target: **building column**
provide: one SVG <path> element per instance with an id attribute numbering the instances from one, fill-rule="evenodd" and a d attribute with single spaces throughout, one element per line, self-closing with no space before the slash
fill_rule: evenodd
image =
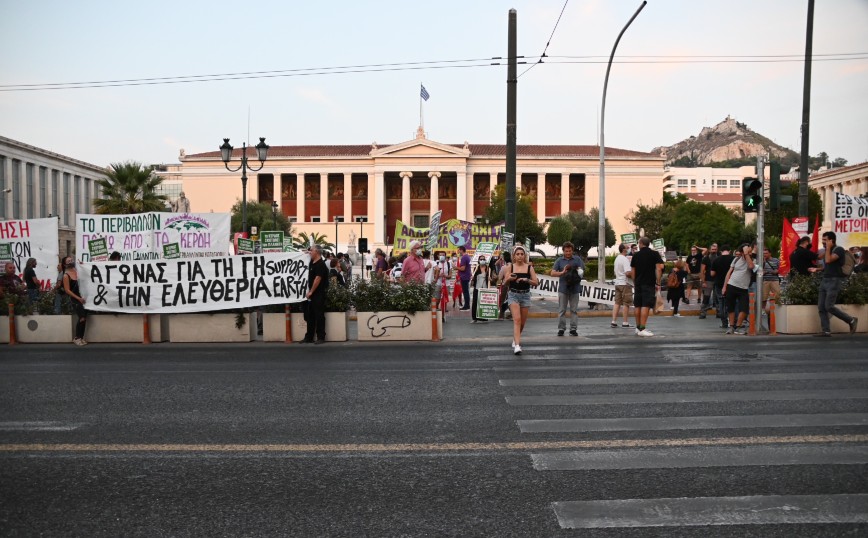
<path id="1" fill-rule="evenodd" d="M 497 180 L 498 172 L 490 172 L 490 194 L 489 196 L 495 192 L 497 184 Z"/>
<path id="2" fill-rule="evenodd" d="M 13 189 L 18 187 L 12 184 L 12 163 L 13 159 L 10 157 L 6 157 L 4 164 L 4 169 L 3 174 L 6 179 L 6 182 L 3 186 L 4 189 Z M 0 193 L 0 200 L 3 204 L 5 209 L 4 214 L 7 220 L 12 219 L 12 192 L 4 193 Z"/>
<path id="3" fill-rule="evenodd" d="M 296 182 L 296 202 L 297 206 L 296 211 L 296 218 L 299 223 L 306 222 L 305 207 L 305 175 L 303 171 L 295 173 L 297 177 Z"/>
<path id="4" fill-rule="evenodd" d="M 431 171 L 428 175 L 430 179 L 430 215 L 432 215 L 439 210 L 439 179 L 441 176 L 441 172 L 435 172 Z"/>
<path id="5" fill-rule="evenodd" d="M 323 174 L 319 173 L 320 181 L 320 222 L 328 222 L 328 173 Z"/>
<path id="6" fill-rule="evenodd" d="M 401 198 L 402 206 L 402 221 L 406 224 L 412 226 L 410 208 L 410 179 L 414 173 L 405 171 L 400 173 L 400 177 L 402 178 L 402 200 Z"/>
<path id="7" fill-rule="evenodd" d="M 373 175 L 373 184 L 369 179 L 369 208 L 373 202 L 373 209 L 369 216 L 369 222 L 374 222 L 374 236 L 369 243 L 385 244 L 385 207 L 384 198 L 385 194 L 384 175 L 383 171 L 376 170 Z"/>
<path id="8" fill-rule="evenodd" d="M 472 220 L 472 217 L 468 217 L 468 184 L 466 170 L 457 170 L 456 201 L 457 205 L 456 212 L 456 216 L 458 220 L 465 221 Z"/>
<path id="9" fill-rule="evenodd" d="M 352 173 L 344 173 L 343 191 L 344 193 L 343 208 L 344 218 L 345 222 L 353 222 L 352 213 L 352 191 L 351 193 L 352 184 L 351 179 Z"/>
<path id="10" fill-rule="evenodd" d="M 537 215 L 539 223 L 544 223 L 546 215 L 545 206 L 546 199 L 545 198 L 545 173 L 537 173 Z"/>
<path id="11" fill-rule="evenodd" d="M 569 173 L 561 173 L 561 214 L 567 214 L 569 211 L 570 198 L 569 185 Z"/>

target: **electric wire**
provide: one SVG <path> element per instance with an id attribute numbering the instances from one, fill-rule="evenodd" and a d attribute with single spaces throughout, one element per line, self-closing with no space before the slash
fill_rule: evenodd
<path id="1" fill-rule="evenodd" d="M 515 78 L 520 78 L 532 69 L 537 65 L 543 62 L 543 58 L 545 58 L 547 50 L 550 44 L 552 39 L 561 19 L 569 0 L 565 0 L 565 2 L 555 24 L 550 36 L 538 61 L 533 64 Z"/>

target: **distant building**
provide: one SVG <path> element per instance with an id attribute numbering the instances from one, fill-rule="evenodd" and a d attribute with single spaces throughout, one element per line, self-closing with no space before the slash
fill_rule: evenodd
<path id="1" fill-rule="evenodd" d="M 431 214 L 442 209 L 442 219 L 481 220 L 496 184 L 505 183 L 506 145 L 486 144 L 444 144 L 428 139 L 420 129 L 415 139 L 392 145 L 272 146 L 263 171 L 248 174 L 248 199 L 271 203 L 276 200 L 282 213 L 294 223 L 294 231 L 315 232 L 334 238 L 339 223 L 355 223 L 351 227 L 339 226 L 338 247 L 345 247 L 351 230 L 357 237 L 368 237 L 370 247 L 391 245 L 397 219 L 418 227 L 428 227 Z M 569 211 L 586 211 L 599 205 L 599 146 L 519 145 L 517 151 L 517 188 L 536 197 L 535 211 L 541 223 Z M 617 234 L 633 231 L 626 218 L 639 202 L 649 203 L 662 197 L 660 182 L 664 159 L 656 155 L 636 151 L 606 148 L 606 215 Z M 180 156 L 184 192 L 198 212 L 226 212 L 241 196 L 240 172 L 227 172 L 218 151 Z M 251 164 L 258 165 L 254 150 L 248 149 Z M 236 147 L 232 161 L 236 167 L 241 153 Z"/>
<path id="2" fill-rule="evenodd" d="M 833 229 L 834 193 L 838 192 L 858 197 L 868 194 L 868 162 L 839 168 L 827 169 L 812 173 L 808 178 L 808 186 L 819 193 L 823 203 L 823 222 L 821 226 L 822 230 L 828 231 Z"/>

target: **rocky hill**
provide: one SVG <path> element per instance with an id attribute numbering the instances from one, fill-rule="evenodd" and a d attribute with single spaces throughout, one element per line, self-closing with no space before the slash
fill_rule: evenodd
<path id="1" fill-rule="evenodd" d="M 704 127 L 697 136 L 691 136 L 687 139 L 667 147 L 656 147 L 651 152 L 665 156 L 667 164 L 681 166 L 707 166 L 712 163 L 733 162 L 754 158 L 759 155 L 769 154 L 773 160 L 777 160 L 786 166 L 798 163 L 798 153 L 776 144 L 769 139 L 751 130 L 746 124 L 738 122 L 730 116 L 713 127 Z"/>

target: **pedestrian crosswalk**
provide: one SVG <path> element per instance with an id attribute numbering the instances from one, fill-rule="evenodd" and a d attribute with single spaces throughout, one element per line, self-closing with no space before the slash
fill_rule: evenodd
<path id="1" fill-rule="evenodd" d="M 868 525 L 868 359 L 853 351 L 853 342 L 831 342 L 819 355 L 805 348 L 804 340 L 751 344 L 751 353 L 744 353 L 744 340 L 706 345 L 643 345 L 638 349 L 628 346 L 583 344 L 567 347 L 549 346 L 534 358 L 515 359 L 503 356 L 502 350 L 489 350 L 505 402 L 524 441 L 621 440 L 611 448 L 595 447 L 532 452 L 529 465 L 549 480 L 566 482 L 556 498 L 546 499 L 547 508 L 562 529 L 600 529 L 756 525 L 776 525 L 791 529 L 780 535 L 801 535 L 805 525 L 822 535 L 826 525 Z M 689 360 L 673 361 L 672 355 L 690 351 Z M 802 475 L 814 477 L 805 484 Z"/>

